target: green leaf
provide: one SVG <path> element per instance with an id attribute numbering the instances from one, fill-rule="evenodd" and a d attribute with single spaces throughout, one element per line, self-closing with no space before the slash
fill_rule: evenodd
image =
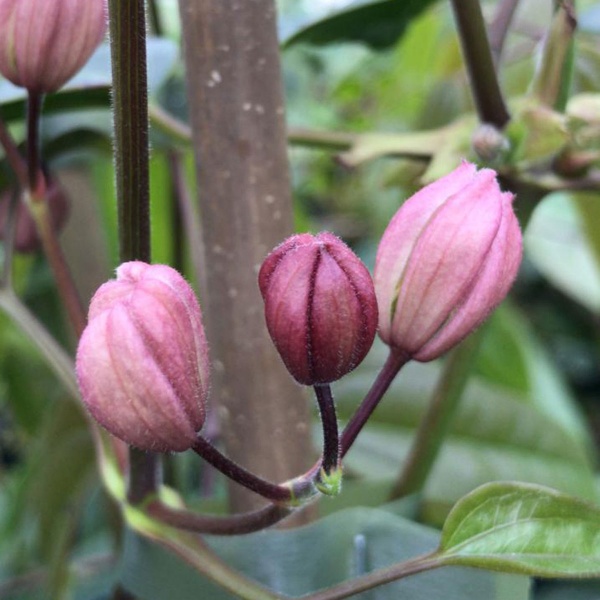
<path id="1" fill-rule="evenodd" d="M 600 263 L 594 247 L 589 242 L 588 231 L 572 195 L 564 193 L 553 193 L 546 197 L 535 210 L 524 237 L 525 247 L 529 257 L 535 265 L 555 286 L 594 313 L 600 313 Z M 580 202 L 588 204 L 599 201 L 596 196 Z M 594 205 L 584 216 L 590 217 L 597 210 Z"/>
<path id="2" fill-rule="evenodd" d="M 444 563 L 548 577 L 600 577 L 600 508 L 546 487 L 513 483 L 496 483 L 482 486 L 458 502 L 449 515 L 443 529 L 440 547 L 441 556 Z"/>
<path id="3" fill-rule="evenodd" d="M 381 510 L 351 509 L 336 513 L 308 526 L 290 530 L 271 530 L 230 538 L 206 537 L 208 543 L 227 563 L 276 592 L 297 597 L 332 585 L 432 550 L 438 543 L 439 533 Z M 234 597 L 202 577 L 191 568 L 154 543 L 129 533 L 126 538 L 125 551 L 121 569 L 123 585 L 141 600 L 161 600 L 171 598 L 195 600 L 200 596 L 214 600 L 228 600 Z M 447 600 L 526 600 L 530 583 L 526 578 L 500 576 L 485 572 L 460 569 L 445 569 L 434 573 L 427 573 L 380 587 L 359 597 L 375 600 L 414 600 L 443 597 Z"/>
<path id="4" fill-rule="evenodd" d="M 320 46 L 334 43 L 347 42 L 355 42 L 365 44 L 376 50 L 382 50 L 388 48 L 396 43 L 412 20 L 436 0 L 380 0 L 378 1 L 359 4 L 335 13 L 301 29 L 284 42 L 284 48 L 300 43 L 310 44 Z"/>

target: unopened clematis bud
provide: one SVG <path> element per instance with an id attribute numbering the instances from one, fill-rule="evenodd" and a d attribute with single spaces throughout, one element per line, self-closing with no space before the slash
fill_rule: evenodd
<path id="1" fill-rule="evenodd" d="M 83 400 L 93 417 L 113 435 L 140 449 L 156 451 L 184 451 L 192 446 L 205 418 L 205 407 L 209 384 L 209 361 L 200 308 L 192 289 L 180 274 L 170 267 L 134 261 L 122 264 L 117 270 L 117 278 L 102 285 L 91 300 L 87 326 L 80 340 L 76 360 L 77 377 Z"/>
<path id="2" fill-rule="evenodd" d="M 308 234 L 293 235 L 276 248 L 265 260 L 259 272 L 259 286 L 265 302 L 265 317 L 269 332 L 288 370 L 299 383 L 310 385 L 330 383 L 342 377 L 356 367 L 363 359 L 373 343 L 377 324 L 377 304 L 370 274 L 362 262 L 341 240 L 331 233 L 324 232 L 315 236 Z"/>
<path id="3" fill-rule="evenodd" d="M 106 0 L 0 0 L 0 73 L 14 84 L 25 88 L 34 93 L 55 92 L 80 70 L 100 43 L 106 31 Z"/>
<path id="4" fill-rule="evenodd" d="M 516 276 L 522 258 L 522 238 L 518 223 L 512 208 L 513 194 L 501 192 L 494 171 L 489 169 L 477 170 L 475 165 L 464 162 L 455 171 L 424 188 L 407 200 L 392 219 L 383 236 L 378 249 L 374 277 L 380 315 L 379 332 L 384 342 L 408 359 L 428 361 L 438 357 L 459 342 L 481 323 L 506 295 Z"/>

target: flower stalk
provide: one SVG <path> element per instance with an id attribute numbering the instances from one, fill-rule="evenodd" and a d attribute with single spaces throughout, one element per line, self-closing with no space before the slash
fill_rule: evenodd
<path id="1" fill-rule="evenodd" d="M 143 0 L 131 0 L 125 3 L 118 0 L 109 0 L 109 20 L 113 82 L 114 154 L 116 174 L 119 230 L 119 250 L 121 262 L 132 260 L 150 261 L 149 167 L 147 82 L 146 61 L 146 33 L 145 4 Z M 157 456 L 131 448 L 130 458 L 129 497 L 132 502 L 138 502 L 156 491 L 158 484 Z"/>

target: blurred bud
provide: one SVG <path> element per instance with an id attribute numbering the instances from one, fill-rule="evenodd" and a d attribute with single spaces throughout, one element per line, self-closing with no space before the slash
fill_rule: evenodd
<path id="1" fill-rule="evenodd" d="M 577 178 L 584 177 L 592 167 L 597 165 L 600 161 L 600 151 L 596 150 L 578 150 L 567 148 L 556 157 L 553 162 L 553 170 L 558 174 L 566 178 Z"/>
<path id="2" fill-rule="evenodd" d="M 166 265 L 151 265 L 136 261 L 122 264 L 117 270 L 117 278 L 102 285 L 91 300 L 88 316 L 88 324 L 80 340 L 76 360 L 77 377 L 83 400 L 93 417 L 111 433 L 129 444 L 145 450 L 158 451 L 183 451 L 191 447 L 205 420 L 205 407 L 209 384 L 209 361 L 200 308 L 192 289 L 178 272 Z"/>
<path id="3" fill-rule="evenodd" d="M 472 138 L 472 145 L 473 149 L 479 158 L 486 162 L 493 162 L 499 159 L 507 153 L 510 148 L 510 145 L 507 139 L 497 128 L 490 124 L 482 124 L 475 131 Z"/>
<path id="4" fill-rule="evenodd" d="M 100 43 L 106 31 L 106 0 L 0 0 L 0 73 L 14 84 L 26 88 L 31 92 L 40 93 L 55 92 L 80 70 Z"/>
<path id="5" fill-rule="evenodd" d="M 405 202 L 388 225 L 378 248 L 374 277 L 380 315 L 379 332 L 384 342 L 408 358 L 424 361 L 435 359 L 459 342 L 484 320 L 506 295 L 517 273 L 522 254 L 522 241 L 520 229 L 512 208 L 513 194 L 500 192 L 494 171 L 487 169 L 477 171 L 474 165 L 464 162 L 452 173 L 425 187 Z"/>
<path id="6" fill-rule="evenodd" d="M 28 209 L 23 202 L 19 201 L 16 206 L 14 248 L 16 252 L 27 254 L 41 249 L 41 242 L 38 236 L 35 223 Z M 46 182 L 46 195 L 45 200 L 48 204 L 54 230 L 59 233 L 66 223 L 69 212 L 69 202 L 64 190 L 57 181 L 48 178 Z M 6 219 L 8 218 L 10 202 L 14 191 L 7 190 L 0 195 L 0 239 L 4 239 Z"/>
<path id="7" fill-rule="evenodd" d="M 373 343 L 377 324 L 377 304 L 370 274 L 358 257 L 338 238 L 330 233 L 324 232 L 314 236 L 307 234 L 294 235 L 275 248 L 265 260 L 259 274 L 259 286 L 265 302 L 265 317 L 269 332 L 288 370 L 299 383 L 310 385 L 329 383 L 342 377 L 356 367 L 363 359 Z"/>

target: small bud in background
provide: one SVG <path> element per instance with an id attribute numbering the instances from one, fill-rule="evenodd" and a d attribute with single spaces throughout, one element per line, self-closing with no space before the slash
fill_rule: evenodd
<path id="1" fill-rule="evenodd" d="M 501 192 L 494 171 L 487 169 L 477 171 L 475 165 L 464 162 L 452 173 L 425 187 L 405 202 L 388 225 L 378 248 L 374 277 L 380 315 L 379 332 L 384 342 L 408 358 L 424 361 L 435 359 L 459 342 L 481 323 L 506 295 L 516 276 L 522 258 L 522 238 L 518 223 L 512 208 L 513 194 Z"/>
<path id="2" fill-rule="evenodd" d="M 497 128 L 490 124 L 482 124 L 477 128 L 472 137 L 472 146 L 474 151 L 479 158 L 487 163 L 497 161 L 507 154 L 510 148 L 509 141 Z"/>
<path id="3" fill-rule="evenodd" d="M 23 202 L 19 201 L 16 206 L 14 248 L 16 252 L 25 254 L 32 253 L 41 249 L 41 242 L 38 236 L 35 223 L 28 209 Z M 46 184 L 46 196 L 45 200 L 48 204 L 54 230 L 59 233 L 66 223 L 69 213 L 69 201 L 63 188 L 57 181 L 48 178 Z M 11 197 L 15 192 L 11 190 L 7 190 L 0 195 L 0 239 L 4 239 L 6 220 L 8 216 Z"/>
<path id="4" fill-rule="evenodd" d="M 83 400 L 93 417 L 111 433 L 129 444 L 144 450 L 159 451 L 184 451 L 192 446 L 205 420 L 205 407 L 209 386 L 209 358 L 199 304 L 190 286 L 179 273 L 170 267 L 134 261 L 122 264 L 117 270 L 117 278 L 102 285 L 91 300 L 88 316 L 88 324 L 80 340 L 76 360 L 77 377 Z"/>
<path id="5" fill-rule="evenodd" d="M 106 31 L 106 0 L 0 0 L 0 73 L 14 84 L 25 88 L 34 93 L 44 93 L 55 92 L 80 70 L 100 43 Z"/>
<path id="6" fill-rule="evenodd" d="M 265 302 L 265 317 L 269 332 L 288 370 L 299 383 L 309 385 L 330 383 L 340 378 L 355 368 L 363 359 L 373 343 L 377 324 L 377 304 L 370 274 L 362 262 L 341 240 L 331 233 L 324 232 L 314 236 L 307 234 L 294 235 L 275 248 L 265 260 L 259 274 L 259 286 Z"/>

